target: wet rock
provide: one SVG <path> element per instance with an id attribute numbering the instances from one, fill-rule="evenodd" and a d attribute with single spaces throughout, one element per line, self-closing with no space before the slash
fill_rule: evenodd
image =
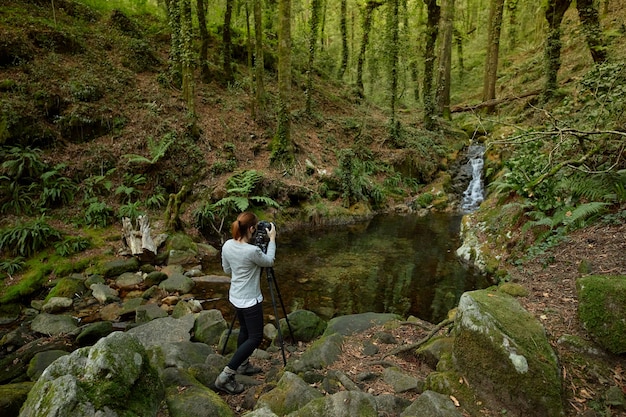
<path id="1" fill-rule="evenodd" d="M 72 332 L 78 328 L 76 319 L 68 315 L 54 315 L 46 313 L 38 314 L 31 323 L 31 329 L 36 332 L 48 335 L 58 335 Z"/>

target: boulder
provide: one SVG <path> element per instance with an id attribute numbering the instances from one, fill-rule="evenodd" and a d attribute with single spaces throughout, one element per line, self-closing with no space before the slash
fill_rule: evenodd
<path id="1" fill-rule="evenodd" d="M 299 342 L 309 342 L 320 336 L 324 331 L 326 329 L 327 323 L 312 311 L 304 310 L 297 310 L 287 315 L 289 322 L 284 318 L 280 320 L 281 331 L 284 338 L 288 337 L 290 334 L 289 329 L 293 330 L 293 338 Z"/>
<path id="2" fill-rule="evenodd" d="M 448 396 L 432 391 L 425 391 L 408 407 L 400 414 L 400 417 L 461 417 L 464 415 L 459 411 L 457 410 L 454 404 Z"/>
<path id="3" fill-rule="evenodd" d="M 315 399 L 309 402 L 303 407 L 290 414 L 289 417 L 316 417 L 320 416 L 329 417 L 351 417 L 355 416 L 364 417 L 378 417 L 377 405 L 374 397 L 370 394 L 357 391 L 342 391 L 335 394 Z"/>
<path id="4" fill-rule="evenodd" d="M 26 400 L 29 392 L 34 384 L 33 382 L 22 382 L 20 383 L 10 384 L 4 385 L 0 385 L 0 414 L 4 417 L 18 417 L 21 407 Z"/>
<path id="5" fill-rule="evenodd" d="M 576 281 L 579 302 L 578 311 L 581 322 L 596 343 L 613 354 L 621 354 L 626 353 L 626 276 L 606 276 L 594 275 L 580 278 Z"/>
<path id="6" fill-rule="evenodd" d="M 228 326 L 220 310 L 215 309 L 201 311 L 197 316 L 194 325 L 194 333 L 193 340 L 205 343 L 208 345 L 215 345 L 219 343 L 220 337 L 224 331 L 228 328 Z"/>
<path id="7" fill-rule="evenodd" d="M 300 409 L 312 400 L 323 396 L 320 392 L 313 388 L 299 377 L 292 373 L 287 371 L 283 375 L 274 389 L 262 395 L 256 404 L 255 409 L 261 409 L 266 408 L 278 415 L 283 416 Z"/>
<path id="8" fill-rule="evenodd" d="M 172 417 L 207 417 L 211 416 L 230 417 L 234 416 L 233 412 L 226 402 L 216 393 L 205 386 L 197 380 L 190 374 L 182 369 L 169 367 L 164 371 L 164 378 L 166 389 L 165 396 L 168 408 L 168 415 Z"/>
<path id="9" fill-rule="evenodd" d="M 113 417 L 134 415 L 155 416 L 163 394 L 163 388 L 156 370 L 150 365 L 145 348 L 135 337 L 123 332 L 114 332 L 91 347 L 84 347 L 58 359 L 47 368 L 33 387 L 20 413 L 20 417 L 59 417 L 71 415 L 76 417 L 100 415 Z"/>
<path id="10" fill-rule="evenodd" d="M 453 331 L 455 338 L 453 348 L 453 359 L 459 373 L 465 377 L 478 395 L 492 409 L 507 410 L 507 415 L 528 417 L 559 416 L 563 415 L 563 405 L 561 395 L 560 369 L 557 358 L 549 343 L 542 325 L 511 296 L 498 291 L 481 290 L 464 293 L 460 298 L 457 316 Z"/>

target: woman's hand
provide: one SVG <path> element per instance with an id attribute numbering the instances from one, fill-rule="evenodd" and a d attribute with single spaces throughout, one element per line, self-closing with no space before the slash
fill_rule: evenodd
<path id="1" fill-rule="evenodd" d="M 270 241 L 275 241 L 276 235 L 276 228 L 273 222 L 270 223 L 270 228 L 268 228 L 266 229 L 268 237 L 269 237 Z"/>

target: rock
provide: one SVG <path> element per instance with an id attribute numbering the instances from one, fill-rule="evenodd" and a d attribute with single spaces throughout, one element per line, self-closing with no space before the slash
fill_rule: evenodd
<path id="1" fill-rule="evenodd" d="M 167 263 L 169 265 L 185 265 L 194 264 L 198 262 L 197 256 L 197 252 L 193 250 L 170 250 Z"/>
<path id="2" fill-rule="evenodd" d="M 19 383 L 3 385 L 0 385 L 0 414 L 4 417 L 18 417 L 20 409 L 27 398 L 29 392 L 34 384 L 33 382 L 23 382 Z"/>
<path id="3" fill-rule="evenodd" d="M 444 353 L 452 354 L 451 353 L 453 349 L 454 338 L 445 336 L 446 337 L 436 337 L 430 340 L 425 344 L 419 347 L 416 354 L 420 358 L 432 369 L 436 369 L 438 363 L 441 359 Z"/>
<path id="4" fill-rule="evenodd" d="M 183 341 L 160 345 L 165 358 L 165 367 L 175 367 L 185 369 L 198 364 L 204 364 L 208 356 L 215 353 L 214 349 L 203 343 L 187 341 Z"/>
<path id="5" fill-rule="evenodd" d="M 19 304 L 2 304 L 0 307 L 0 325 L 4 325 L 9 324 L 16 321 L 20 317 L 21 307 Z"/>
<path id="6" fill-rule="evenodd" d="M 50 350 L 35 354 L 28 365 L 27 374 L 32 381 L 37 381 L 46 368 L 58 358 L 70 354 L 66 351 L 60 350 Z"/>
<path id="7" fill-rule="evenodd" d="M 624 319 L 626 315 L 626 276 L 609 276 L 593 275 L 580 278 L 576 281 L 579 302 L 578 307 L 578 314 L 583 325 L 595 342 L 613 354 L 621 354 L 626 353 L 626 323 Z"/>
<path id="8" fill-rule="evenodd" d="M 385 382 L 393 387 L 395 393 L 402 393 L 408 391 L 417 390 L 418 386 L 418 379 L 399 370 L 399 368 L 392 367 L 386 368 L 383 372 L 383 378 Z"/>
<path id="9" fill-rule="evenodd" d="M 448 396 L 432 391 L 425 391 L 408 407 L 400 414 L 400 417 L 463 417 L 462 413 L 456 409 L 454 404 Z"/>
<path id="10" fill-rule="evenodd" d="M 336 317 L 330 320 L 324 334 L 326 335 L 336 333 L 346 336 L 362 332 L 372 327 L 384 324 L 393 320 L 402 320 L 402 318 L 396 314 L 382 313 L 369 313 L 355 314 Z"/>
<path id="11" fill-rule="evenodd" d="M 458 372 L 468 380 L 469 385 L 490 409 L 506 409 L 510 415 L 527 417 L 560 416 L 564 414 L 561 393 L 560 369 L 556 355 L 547 339 L 544 329 L 537 319 L 524 309 L 515 298 L 498 291 L 481 290 L 464 293 L 461 297 L 453 331 L 455 338 L 453 348 L 453 358 Z"/>
<path id="12" fill-rule="evenodd" d="M 66 315 L 54 315 L 46 313 L 41 313 L 35 317 L 35 318 L 31 323 L 31 329 L 36 332 L 49 335 L 57 335 L 65 333 L 69 333 L 77 329 L 77 320 L 73 317 Z"/>
<path id="13" fill-rule="evenodd" d="M 165 395 L 168 408 L 169 416 L 174 417 L 207 417 L 212 416 L 229 417 L 234 416 L 233 412 L 228 405 L 219 395 L 208 388 L 194 378 L 190 374 L 183 370 L 175 368 L 167 368 L 165 371 L 166 391 Z"/>
<path id="14" fill-rule="evenodd" d="M 129 290 L 134 289 L 138 287 L 143 283 L 143 279 L 141 273 L 133 272 L 125 272 L 118 277 L 115 281 L 115 285 L 118 289 L 123 290 Z"/>
<path id="15" fill-rule="evenodd" d="M 48 367 L 31 390 L 20 414 L 21 417 L 68 416 L 84 417 L 97 415 L 108 416 L 131 415 L 155 416 L 161 399 L 163 388 L 157 372 L 150 364 L 145 349 L 135 337 L 123 332 L 115 332 L 91 347 L 80 348 L 69 355 L 59 358 Z"/>
<path id="16" fill-rule="evenodd" d="M 95 344 L 99 340 L 104 337 L 110 334 L 113 330 L 113 324 L 109 321 L 101 321 L 88 324 L 82 327 L 81 330 L 76 339 L 76 342 L 81 346 L 86 346 Z"/>
<path id="17" fill-rule="evenodd" d="M 281 378 L 274 389 L 260 396 L 254 409 L 263 408 L 267 408 L 279 416 L 283 416 L 300 409 L 312 400 L 323 396 L 320 392 L 310 386 L 296 375 L 290 372 L 286 371 Z M 322 413 L 317 416 L 325 415 Z"/>
<path id="18" fill-rule="evenodd" d="M 119 301 L 118 292 L 117 290 L 113 289 L 108 286 L 104 284 L 93 284 L 89 287 L 91 288 L 93 297 L 97 300 L 102 304 L 106 304 L 112 302 Z"/>
<path id="19" fill-rule="evenodd" d="M 338 360 L 342 352 L 343 336 L 338 333 L 326 335 L 317 340 L 297 359 L 287 364 L 287 368 L 295 372 L 300 373 L 308 370 L 317 369 L 321 369 L 326 367 Z"/>
<path id="20" fill-rule="evenodd" d="M 335 394 L 315 399 L 309 402 L 303 407 L 290 414 L 289 417 L 317 417 L 321 416 L 328 417 L 351 417 L 355 416 L 364 417 L 378 417 L 377 405 L 372 395 L 357 391 L 342 391 Z"/>
<path id="21" fill-rule="evenodd" d="M 61 278 L 50 292 L 47 298 L 48 300 L 53 297 L 59 297 L 72 298 L 76 296 L 76 294 L 83 294 L 87 288 L 84 283 L 84 278 L 80 275 L 73 274 L 71 277 L 67 277 Z"/>
<path id="22" fill-rule="evenodd" d="M 221 334 L 228 328 L 228 326 L 220 311 L 216 309 L 208 310 L 201 311 L 195 319 L 193 340 L 211 345 L 215 345 L 219 343 Z"/>
<path id="23" fill-rule="evenodd" d="M 171 317 L 159 318 L 128 330 L 128 333 L 134 336 L 148 349 L 154 346 L 161 346 L 170 343 L 190 341 L 191 337 L 190 332 L 194 324 L 194 316 L 186 316 L 177 320 Z"/>
<path id="24" fill-rule="evenodd" d="M 138 323 L 146 323 L 154 320 L 160 318 L 164 318 L 168 316 L 168 313 L 157 305 L 153 303 L 142 305 L 136 308 L 135 313 L 136 313 L 135 320 Z"/>
<path id="25" fill-rule="evenodd" d="M 313 312 L 305 310 L 297 310 L 287 315 L 289 321 L 289 327 L 285 318 L 281 319 L 280 322 L 281 331 L 285 339 L 290 335 L 289 328 L 290 325 L 295 341 L 309 342 L 323 334 L 324 330 L 326 329 L 327 323 Z"/>
<path id="26" fill-rule="evenodd" d="M 164 273 L 160 271 L 154 271 L 149 273 L 148 274 L 144 279 L 144 283 L 147 287 L 151 287 L 151 286 L 160 284 L 160 283 L 168 278 L 167 274 Z"/>
<path id="27" fill-rule="evenodd" d="M 176 305 L 173 310 L 171 315 L 175 318 L 179 318 L 185 315 L 199 313 L 202 311 L 202 306 L 199 301 L 193 299 L 189 300 L 180 300 Z"/>
<path id="28" fill-rule="evenodd" d="M 138 270 L 140 265 L 138 259 L 134 258 L 123 259 L 119 259 L 111 261 L 105 263 L 102 269 L 102 275 L 106 278 L 110 278 L 121 275 L 126 272 L 134 272 Z"/>
<path id="29" fill-rule="evenodd" d="M 59 313 L 65 311 L 70 308 L 73 304 L 72 298 L 62 297 L 51 297 L 42 307 L 42 311 L 46 313 L 52 313 L 50 314 Z"/>
<path id="30" fill-rule="evenodd" d="M 194 285 L 194 281 L 190 278 L 181 273 L 174 273 L 165 280 L 159 284 L 159 288 L 160 288 L 168 292 L 177 292 L 181 294 L 187 293 L 191 291 Z"/>
<path id="31" fill-rule="evenodd" d="M 374 397 L 379 415 L 384 416 L 386 415 L 391 416 L 399 416 L 401 412 L 407 408 L 412 402 L 408 400 L 391 394 L 382 394 L 374 396 Z"/>

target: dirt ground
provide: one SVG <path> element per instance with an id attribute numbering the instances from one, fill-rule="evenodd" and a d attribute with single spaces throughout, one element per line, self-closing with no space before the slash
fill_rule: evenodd
<path id="1" fill-rule="evenodd" d="M 558 343 L 559 338 L 566 334 L 589 338 L 577 318 L 577 298 L 575 281 L 582 274 L 578 272 L 581 260 L 588 262 L 593 274 L 626 275 L 626 225 L 612 226 L 599 225 L 586 230 L 575 232 L 568 240 L 541 257 L 510 269 L 512 279 L 530 290 L 530 296 L 520 298 L 520 302 L 543 323 L 552 346 L 558 354 L 562 369 L 566 417 L 582 416 L 589 417 L 612 416 L 626 416 L 626 410 L 601 405 L 604 393 L 610 386 L 617 386 L 626 394 L 626 356 L 603 355 L 601 361 L 609 373 L 591 369 L 587 365 L 574 360 L 565 347 Z M 428 335 L 430 329 L 421 325 L 412 325 L 408 323 L 392 330 L 375 327 L 366 332 L 346 338 L 342 357 L 326 370 L 339 370 L 356 382 L 359 374 L 369 372 L 380 376 L 384 368 L 394 365 L 419 378 L 425 378 L 432 369 L 409 353 L 385 356 L 391 351 L 405 344 L 415 343 Z M 270 387 L 263 385 L 265 376 L 273 373 L 282 365 L 279 351 L 269 360 L 255 360 L 265 371 L 256 377 L 260 385 L 237 396 L 222 395 L 239 417 L 250 410 L 260 395 Z M 376 395 L 387 393 L 393 394 L 393 388 L 380 377 L 357 383 L 363 391 Z M 309 346 L 301 343 L 297 346 L 287 345 L 287 357 L 300 354 Z M 377 336 L 382 331 L 392 334 L 398 344 L 380 343 Z M 363 345 L 368 340 L 378 348 L 378 353 L 368 356 L 363 352 Z M 413 390 L 398 395 L 410 401 L 414 400 L 420 395 Z M 485 410 L 480 415 L 491 416 L 502 415 L 499 410 Z M 447 331 L 445 326 L 440 332 Z"/>

